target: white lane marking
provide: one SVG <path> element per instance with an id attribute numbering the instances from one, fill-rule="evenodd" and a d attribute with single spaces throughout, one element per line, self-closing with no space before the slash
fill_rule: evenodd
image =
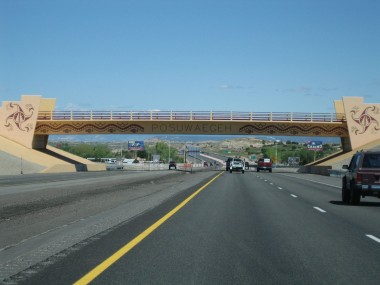
<path id="1" fill-rule="evenodd" d="M 380 239 L 372 235 L 368 234 L 366 234 L 367 237 L 379 243 L 380 243 Z"/>
<path id="2" fill-rule="evenodd" d="M 322 213 L 326 213 L 326 211 L 318 207 L 312 207 L 315 209 L 321 212 Z"/>
<path id="3" fill-rule="evenodd" d="M 324 183 L 308 179 L 296 177 L 291 175 L 281 174 L 279 174 L 287 177 L 289 177 L 297 179 L 304 180 L 306 181 L 315 183 L 328 186 L 340 189 L 341 187 L 342 186 L 331 185 L 333 184 Z"/>
<path id="4" fill-rule="evenodd" d="M 298 198 L 299 197 L 293 194 L 289 194 L 294 198 Z"/>
<path id="5" fill-rule="evenodd" d="M 273 185 L 273 183 L 270 183 L 270 185 Z"/>
<path id="6" fill-rule="evenodd" d="M 265 182 L 269 181 L 265 179 L 264 182 Z"/>
<path id="7" fill-rule="evenodd" d="M 284 188 L 278 187 L 279 190 L 282 190 Z"/>

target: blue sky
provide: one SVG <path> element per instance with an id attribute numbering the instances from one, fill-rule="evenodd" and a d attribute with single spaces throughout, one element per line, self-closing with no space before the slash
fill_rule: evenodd
<path id="1" fill-rule="evenodd" d="M 380 1 L 374 0 L 154 0 L 0 0 L 0 100 L 18 100 L 21 94 L 34 94 L 57 99 L 57 110 L 160 110 L 294 112 L 334 112 L 333 101 L 344 96 L 363 96 L 367 103 L 380 103 Z"/>

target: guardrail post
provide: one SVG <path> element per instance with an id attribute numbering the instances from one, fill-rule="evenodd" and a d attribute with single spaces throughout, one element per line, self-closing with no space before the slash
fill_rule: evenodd
<path id="1" fill-rule="evenodd" d="M 70 120 L 73 120 L 73 111 L 70 111 Z"/>
<path id="2" fill-rule="evenodd" d="M 214 120 L 213 119 L 213 111 L 211 111 L 210 114 L 210 121 Z"/>
<path id="3" fill-rule="evenodd" d="M 110 120 L 113 120 L 113 111 L 111 109 L 110 114 Z"/>

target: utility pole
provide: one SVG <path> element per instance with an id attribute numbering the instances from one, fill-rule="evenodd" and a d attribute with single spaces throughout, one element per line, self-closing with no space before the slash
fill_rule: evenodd
<path id="1" fill-rule="evenodd" d="M 171 153 L 170 143 L 170 139 L 169 141 L 169 163 L 171 160 L 171 154 L 170 151 Z"/>

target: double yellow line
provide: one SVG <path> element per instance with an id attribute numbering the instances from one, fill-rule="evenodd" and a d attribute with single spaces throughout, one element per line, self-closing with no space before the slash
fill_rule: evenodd
<path id="1" fill-rule="evenodd" d="M 122 257 L 137 245 L 154 231 L 187 204 L 191 200 L 220 176 L 225 172 L 222 172 L 216 176 L 200 188 L 168 213 L 136 237 L 131 241 L 101 263 L 93 269 L 80 279 L 73 284 L 76 285 L 81 285 L 88 284 L 91 282 L 101 274 L 108 268 Z"/>

